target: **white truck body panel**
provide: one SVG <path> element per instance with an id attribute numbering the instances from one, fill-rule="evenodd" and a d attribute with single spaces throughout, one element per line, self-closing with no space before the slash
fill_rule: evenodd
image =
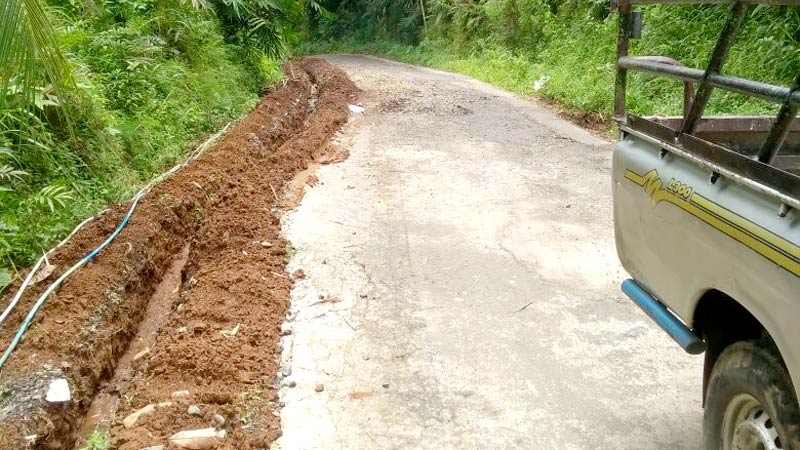
<path id="1" fill-rule="evenodd" d="M 613 178 L 615 229 L 618 254 L 624 267 L 642 287 L 668 307 L 692 329 L 695 309 L 701 297 L 710 290 L 718 290 L 737 301 L 764 326 L 775 342 L 786 364 L 796 391 L 800 393 L 800 211 L 791 208 L 784 218 L 779 215 L 781 201 L 723 176 L 712 184 L 709 170 L 677 154 L 661 151 L 660 147 L 634 134 L 624 133 L 615 150 L 613 158 Z"/>

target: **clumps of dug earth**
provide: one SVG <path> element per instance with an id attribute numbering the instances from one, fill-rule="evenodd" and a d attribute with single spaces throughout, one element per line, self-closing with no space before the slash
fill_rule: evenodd
<path id="1" fill-rule="evenodd" d="M 122 450 L 159 449 L 254 449 L 267 447 L 281 433 L 276 410 L 281 324 L 286 314 L 292 281 L 285 271 L 287 244 L 281 240 L 276 207 L 288 182 L 315 161 L 330 159 L 329 139 L 348 119 L 348 105 L 356 101 L 357 89 L 343 72 L 320 59 L 294 60 L 286 69 L 286 81 L 276 86 L 246 118 L 231 129 L 218 144 L 152 190 L 139 205 L 128 225 L 109 247 L 65 282 L 39 312 L 27 334 L 0 373 L 0 449 L 79 449 L 87 439 L 110 437 L 109 447 Z M 120 222 L 130 205 L 115 206 L 82 229 L 49 259 L 56 268 L 48 278 L 32 286 L 0 331 L 0 341 L 6 347 L 32 304 L 55 278 L 101 243 Z M 68 400 L 46 401 L 55 380 L 66 380 Z"/>

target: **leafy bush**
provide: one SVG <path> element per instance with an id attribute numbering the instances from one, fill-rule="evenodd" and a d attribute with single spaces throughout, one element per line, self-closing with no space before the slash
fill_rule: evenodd
<path id="1" fill-rule="evenodd" d="M 27 265 L 84 219 L 108 204 L 128 197 L 137 186 L 182 158 L 186 147 L 195 145 L 202 135 L 244 115 L 256 102 L 260 87 L 280 77 L 280 62 L 230 40 L 214 12 L 172 0 L 105 0 L 85 1 L 60 0 L 51 7 L 59 47 L 72 68 L 75 87 L 69 91 L 69 116 L 59 113 L 62 101 L 50 86 L 36 87 L 37 99 L 34 107 L 26 107 L 19 90 L 8 88 L 0 114 L 0 269 Z"/>

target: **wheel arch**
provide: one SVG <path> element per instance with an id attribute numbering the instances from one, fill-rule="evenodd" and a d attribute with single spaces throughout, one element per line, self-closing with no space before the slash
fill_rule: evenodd
<path id="1" fill-rule="evenodd" d="M 737 342 L 754 339 L 762 339 L 766 340 L 775 347 L 783 365 L 786 366 L 782 356 L 765 325 L 743 305 L 725 292 L 715 289 L 709 289 L 700 296 L 696 304 L 692 318 L 692 329 L 706 341 L 707 348 L 705 354 L 705 359 L 703 381 L 703 396 L 704 402 L 709 381 L 713 367 L 722 351 L 727 347 Z"/>

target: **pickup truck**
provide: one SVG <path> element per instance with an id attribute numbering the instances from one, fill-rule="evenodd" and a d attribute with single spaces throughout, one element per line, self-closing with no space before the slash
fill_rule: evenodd
<path id="1" fill-rule="evenodd" d="M 621 134 L 613 155 L 613 186 L 615 237 L 619 259 L 632 278 L 623 282 L 622 290 L 690 354 L 705 353 L 703 388 L 705 449 L 710 450 L 749 450 L 800 449 L 800 411 L 797 394 L 800 389 L 800 175 L 800 123 L 795 120 L 800 104 L 800 74 L 790 88 L 727 75 L 721 70 L 736 36 L 754 3 L 796 5 L 794 0 L 750 0 L 745 2 L 718 0 L 620 0 L 615 4 L 619 17 L 614 116 Z M 641 37 L 642 14 L 637 4 L 730 3 L 729 17 L 704 69 L 689 68 L 668 57 L 629 55 L 629 40 Z M 684 83 L 684 115 L 677 117 L 640 117 L 626 112 L 627 72 L 636 71 L 677 80 Z M 776 103 L 779 109 L 777 117 L 703 117 L 703 113 L 714 89 L 726 90 Z"/>

